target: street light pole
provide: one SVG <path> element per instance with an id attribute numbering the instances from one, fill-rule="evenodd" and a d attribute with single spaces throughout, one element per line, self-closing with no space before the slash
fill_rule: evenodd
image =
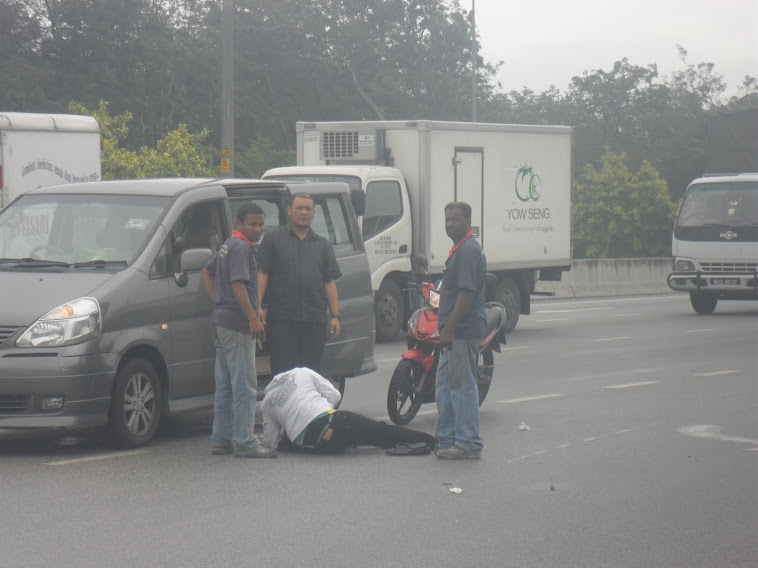
<path id="1" fill-rule="evenodd" d="M 234 108 L 233 85 L 233 28 L 234 0 L 223 0 L 222 11 L 222 83 L 221 87 L 222 125 L 221 177 L 234 177 Z"/>
<path id="2" fill-rule="evenodd" d="M 472 56 L 471 67 L 472 106 L 472 122 L 477 122 L 477 60 L 476 37 L 475 8 L 475 0 L 472 0 L 472 8 L 470 13 L 471 27 L 471 52 Z"/>

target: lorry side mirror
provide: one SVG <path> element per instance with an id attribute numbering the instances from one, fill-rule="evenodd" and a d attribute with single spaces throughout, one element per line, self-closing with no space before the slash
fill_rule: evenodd
<path id="1" fill-rule="evenodd" d="M 411 260 L 414 265 L 416 265 L 425 270 L 428 268 L 428 261 L 424 255 L 420 253 L 414 253 Z"/>
<path id="2" fill-rule="evenodd" d="M 360 189 L 352 189 L 350 193 L 351 202 L 357 216 L 363 216 L 365 213 L 366 198 L 364 190 Z"/>

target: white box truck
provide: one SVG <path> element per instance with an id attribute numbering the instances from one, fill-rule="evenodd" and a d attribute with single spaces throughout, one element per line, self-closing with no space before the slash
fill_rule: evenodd
<path id="1" fill-rule="evenodd" d="M 361 224 L 372 275 L 378 340 L 388 341 L 396 337 L 411 308 L 401 291 L 421 274 L 417 254 L 426 257 L 431 275 L 441 275 L 452 244 L 444 227 L 444 206 L 450 201 L 464 201 L 472 206 L 472 228 L 487 257 L 488 270 L 498 276 L 496 296 L 508 308 L 507 332 L 515 328 L 520 314 L 530 314 L 530 297 L 537 279 L 558 280 L 571 265 L 571 128 L 563 126 L 540 126 L 422 121 L 335 122 L 297 122 L 297 166 L 268 170 L 263 177 L 284 180 L 342 181 L 366 191 L 366 211 Z"/>
<path id="2" fill-rule="evenodd" d="M 87 116 L 71 115 L 0 112 L 0 211 L 8 206 L 15 198 L 31 189 L 74 182 L 95 181 L 101 179 L 101 160 L 100 129 L 96 119 Z M 14 230 L 0 235 L 0 258 L 15 258 L 30 243 L 43 248 L 53 211 L 41 206 L 35 209 L 33 214 L 28 214 L 15 220 Z"/>
<path id="3" fill-rule="evenodd" d="M 6 206 L 19 195 L 34 188 L 66 183 L 99 180 L 101 176 L 100 129 L 96 120 L 89 116 L 0 112 L 0 210 Z"/>

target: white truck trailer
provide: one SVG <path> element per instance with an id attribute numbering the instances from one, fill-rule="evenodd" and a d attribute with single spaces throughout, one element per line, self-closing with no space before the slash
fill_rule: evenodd
<path id="1" fill-rule="evenodd" d="M 364 241 L 370 264 L 375 301 L 377 338 L 386 341 L 397 336 L 412 307 L 401 291 L 422 273 L 416 261 L 419 253 L 427 259 L 432 276 L 441 274 L 452 244 L 444 227 L 444 206 L 450 201 L 464 201 L 472 206 L 472 228 L 487 257 L 488 270 L 498 275 L 497 297 L 508 309 L 507 331 L 514 330 L 520 314 L 530 314 L 530 299 L 536 280 L 560 280 L 562 272 L 571 269 L 571 127 L 420 121 L 340 122 L 297 122 L 297 166 L 271 169 L 263 177 L 290 180 L 342 181 L 366 191 L 366 211 L 361 221 Z"/>
<path id="2" fill-rule="evenodd" d="M 0 112 L 0 210 L 6 206 L 19 195 L 34 188 L 65 183 L 100 180 L 101 174 L 100 129 L 96 120 L 89 116 Z"/>

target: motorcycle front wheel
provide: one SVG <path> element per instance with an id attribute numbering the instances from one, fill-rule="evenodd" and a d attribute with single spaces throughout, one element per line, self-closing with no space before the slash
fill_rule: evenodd
<path id="1" fill-rule="evenodd" d="M 479 406 L 481 406 L 487 396 L 492 380 L 494 368 L 494 357 L 492 349 L 486 348 L 480 355 L 480 356 L 477 368 L 477 381 L 479 402 Z"/>
<path id="2" fill-rule="evenodd" d="M 417 414 L 422 404 L 422 396 L 415 389 L 424 373 L 424 368 L 421 363 L 407 359 L 402 359 L 397 366 L 391 379 L 388 392 L 387 407 L 389 416 L 394 423 L 401 426 L 409 423 Z"/>

